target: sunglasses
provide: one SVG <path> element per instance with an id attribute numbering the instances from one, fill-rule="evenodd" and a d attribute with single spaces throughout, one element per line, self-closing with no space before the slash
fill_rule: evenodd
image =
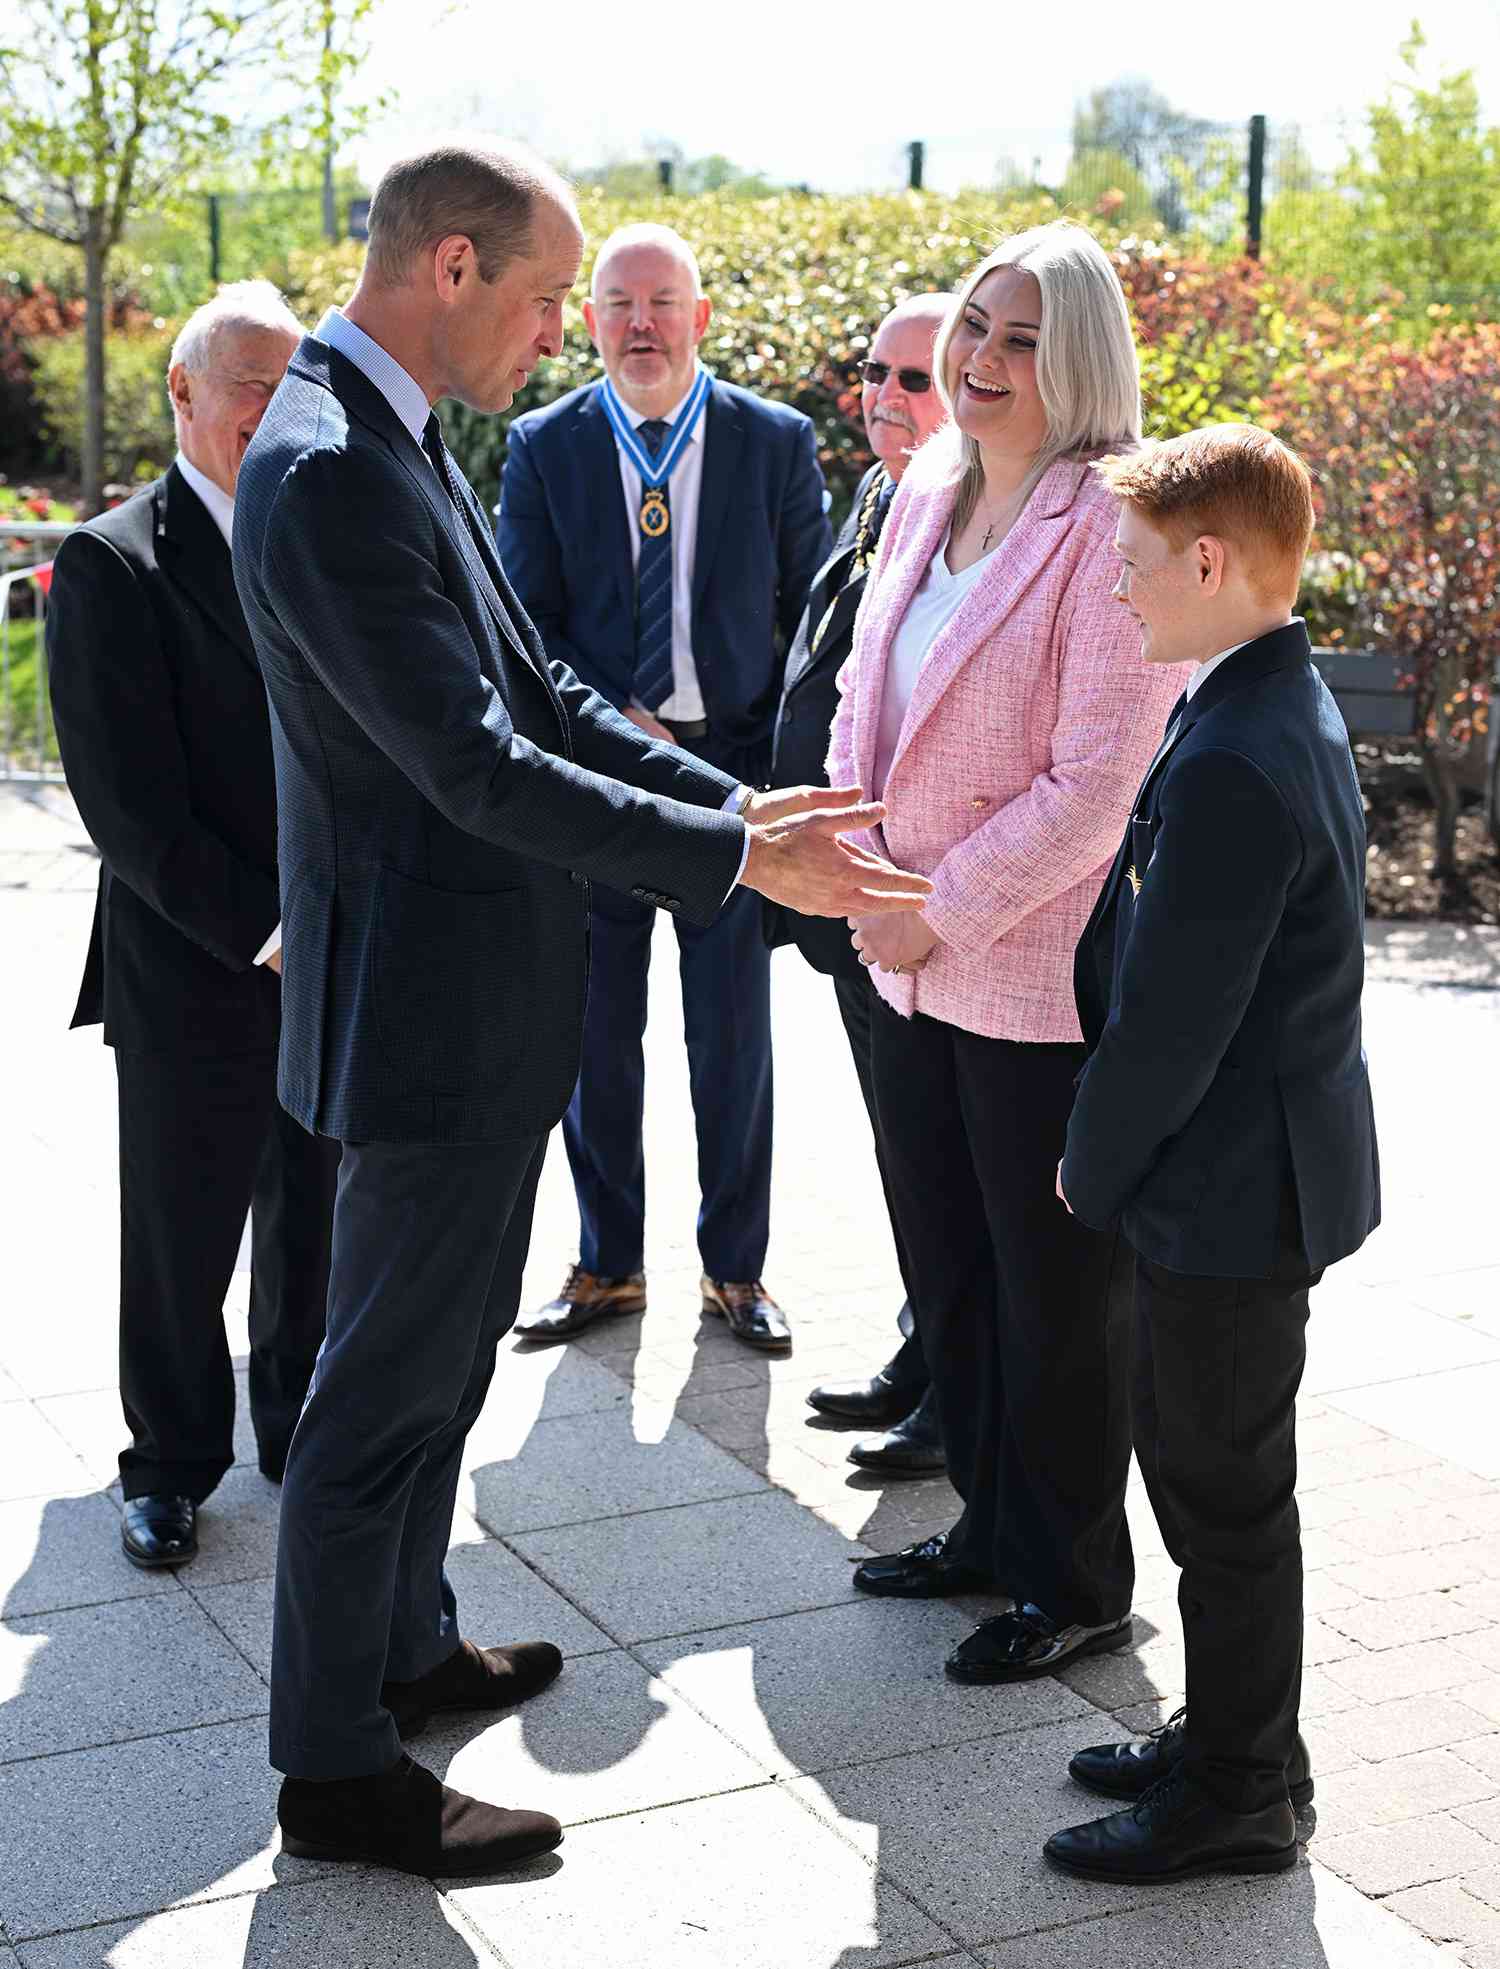
<path id="1" fill-rule="evenodd" d="M 899 387 L 909 394 L 922 394 L 932 387 L 932 377 L 928 372 L 915 368 L 901 368 L 896 371 Z M 865 382 L 877 388 L 883 385 L 892 372 L 890 364 L 874 360 L 864 360 L 858 365 L 859 373 Z"/>

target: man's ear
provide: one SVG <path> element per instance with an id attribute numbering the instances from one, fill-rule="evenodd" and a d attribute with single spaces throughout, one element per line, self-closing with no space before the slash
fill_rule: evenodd
<path id="1" fill-rule="evenodd" d="M 170 366 L 168 378 L 169 397 L 174 411 L 191 418 L 191 380 L 185 364 L 178 362 Z"/>
<path id="2" fill-rule="evenodd" d="M 586 330 L 595 349 L 599 349 L 599 341 L 596 309 L 592 297 L 583 299 L 581 312 Z"/>
<path id="3" fill-rule="evenodd" d="M 694 306 L 694 321 L 693 340 L 695 345 L 700 342 L 706 331 L 712 312 L 712 301 L 707 295 L 697 297 Z"/>
<path id="4" fill-rule="evenodd" d="M 441 299 L 451 301 L 463 285 L 477 274 L 473 245 L 467 235 L 455 234 L 441 239 L 433 250 L 432 269 L 435 286 Z"/>
<path id="5" fill-rule="evenodd" d="M 1202 536 L 1195 542 L 1196 570 L 1200 593 L 1206 599 L 1217 595 L 1223 584 L 1226 572 L 1226 553 L 1224 541 L 1216 536 Z"/>

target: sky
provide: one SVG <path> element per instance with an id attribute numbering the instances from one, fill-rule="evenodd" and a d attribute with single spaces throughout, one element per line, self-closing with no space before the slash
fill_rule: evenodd
<path id="1" fill-rule="evenodd" d="M 516 136 L 574 169 L 644 154 L 651 141 L 676 142 L 689 157 L 721 152 L 743 167 L 826 191 L 896 188 L 905 182 L 905 146 L 916 137 L 927 143 L 927 184 L 942 191 L 991 180 L 997 158 L 1042 159 L 1044 178 L 1060 170 L 1074 105 L 1094 87 L 1126 75 L 1146 78 L 1182 110 L 1237 124 L 1256 112 L 1301 125 L 1319 163 L 1341 157 L 1340 135 L 1394 79 L 1415 0 L 1260 0 L 1254 9 L 1199 0 L 1001 6 L 900 0 L 762 0 L 739 8 L 661 0 L 630 6 L 583 0 L 553 6 L 456 0 L 434 21 L 434 0 L 382 0 L 360 88 L 400 91 L 395 111 L 375 124 L 353 154 L 367 178 L 402 151 L 457 128 Z M 1474 67 L 1490 117 L 1500 123 L 1500 0 L 1432 0 L 1419 8 L 1432 70 Z"/>

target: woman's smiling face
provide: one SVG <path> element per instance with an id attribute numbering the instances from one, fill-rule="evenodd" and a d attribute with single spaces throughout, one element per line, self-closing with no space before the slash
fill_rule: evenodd
<path id="1" fill-rule="evenodd" d="M 948 347 L 948 386 L 954 403 L 954 422 L 983 449 L 1032 458 L 1043 448 L 1047 433 L 1047 417 L 1036 377 L 1036 354 L 1041 324 L 1042 296 L 1036 277 L 1020 267 L 996 267 L 981 280 L 957 320 Z"/>

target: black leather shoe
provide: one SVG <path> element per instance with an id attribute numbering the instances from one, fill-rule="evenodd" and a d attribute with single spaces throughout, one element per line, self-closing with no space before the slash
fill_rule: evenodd
<path id="1" fill-rule="evenodd" d="M 454 1653 L 425 1676 L 409 1682 L 385 1682 L 380 1698 L 393 1717 L 403 1741 L 419 1733 L 437 1711 L 499 1710 L 520 1704 L 550 1684 L 561 1671 L 563 1657 L 553 1643 L 535 1642 L 483 1649 L 465 1640 Z"/>
<path id="2" fill-rule="evenodd" d="M 924 1598 L 937 1597 L 968 1591 L 984 1591 L 989 1583 L 977 1570 L 946 1556 L 947 1532 L 942 1532 L 890 1555 L 875 1556 L 862 1562 L 854 1571 L 853 1584 L 860 1590 L 876 1596 Z"/>
<path id="3" fill-rule="evenodd" d="M 863 1439 L 852 1446 L 847 1459 L 861 1468 L 890 1476 L 915 1476 L 946 1470 L 946 1461 L 938 1421 L 935 1395 L 930 1386 L 918 1406 L 902 1420 L 881 1435 Z"/>
<path id="4" fill-rule="evenodd" d="M 197 1506 L 192 1499 L 182 1496 L 147 1494 L 124 1501 L 121 1532 L 122 1548 L 129 1562 L 142 1569 L 170 1568 L 191 1560 L 198 1551 L 196 1523 Z"/>
<path id="5" fill-rule="evenodd" d="M 641 1313 L 646 1309 L 645 1272 L 617 1277 L 596 1276 L 577 1264 L 571 1267 L 559 1296 L 542 1307 L 519 1314 L 513 1329 L 518 1338 L 536 1342 L 564 1339 L 580 1332 L 601 1319 Z"/>
<path id="6" fill-rule="evenodd" d="M 1185 1743 L 1186 1708 L 1180 1708 L 1142 1741 L 1089 1747 L 1075 1754 L 1068 1765 L 1069 1773 L 1081 1786 L 1104 1796 L 1136 1799 L 1181 1762 Z M 1299 1732 L 1286 1772 L 1289 1795 L 1294 1811 L 1301 1812 L 1313 1801 L 1314 1791 L 1308 1747 Z"/>
<path id="7" fill-rule="evenodd" d="M 884 1428 L 901 1422 L 925 1396 L 926 1389 L 892 1377 L 886 1368 L 870 1378 L 819 1384 L 806 1397 L 807 1404 L 821 1414 L 871 1427 Z"/>
<path id="8" fill-rule="evenodd" d="M 1174 1881 L 1217 1872 L 1244 1874 L 1281 1872 L 1295 1866 L 1298 1855 L 1295 1814 L 1288 1800 L 1253 1813 L 1225 1811 L 1192 1783 L 1179 1766 L 1153 1786 L 1133 1807 L 1053 1835 L 1042 1850 L 1053 1865 L 1085 1878 L 1130 1884 Z"/>
<path id="9" fill-rule="evenodd" d="M 500 1808 L 447 1788 L 429 1771 L 405 1755 L 390 1771 L 367 1777 L 329 1781 L 285 1778 L 277 1801 L 283 1851 L 291 1856 L 326 1861 L 352 1861 L 381 1865 L 428 1878 L 485 1876 L 515 1866 L 556 1847 L 563 1837 L 559 1821 L 544 1813 Z"/>
<path id="10" fill-rule="evenodd" d="M 1074 1658 L 1127 1649 L 1133 1642 L 1133 1624 L 1130 1616 L 1107 1626 L 1059 1625 L 1032 1603 L 1022 1603 L 1006 1613 L 985 1620 L 948 1658 L 945 1671 L 950 1678 L 965 1683 L 1013 1683 L 1050 1675 Z"/>
<path id="11" fill-rule="evenodd" d="M 705 1274 L 700 1281 L 703 1312 L 724 1319 L 736 1338 L 762 1351 L 789 1352 L 792 1346 L 792 1333 L 787 1317 L 759 1280 L 743 1282 L 714 1280 Z"/>

